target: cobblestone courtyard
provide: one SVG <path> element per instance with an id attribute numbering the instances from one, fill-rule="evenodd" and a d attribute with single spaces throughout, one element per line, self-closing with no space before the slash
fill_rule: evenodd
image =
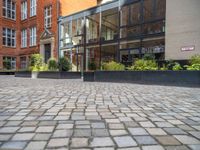
<path id="1" fill-rule="evenodd" d="M 200 150 L 200 89 L 196 88 L 171 87 L 167 86 L 157 86 L 130 84 L 108 83 L 84 83 L 80 80 L 50 80 L 40 79 L 36 80 L 10 77 L 6 76 L 0 76 L 0 149 L 24 149 L 29 150 L 58 149 L 101 150 L 189 150 Z"/>

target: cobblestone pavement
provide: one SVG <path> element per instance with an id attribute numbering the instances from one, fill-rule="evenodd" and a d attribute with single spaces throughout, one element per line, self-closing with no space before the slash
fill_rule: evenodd
<path id="1" fill-rule="evenodd" d="M 0 76 L 0 149 L 14 149 L 37 150 L 49 149 L 92 150 L 165 150 L 200 150 L 200 88 L 191 88 L 129 84 L 109 83 L 84 83 L 80 80 L 50 80 L 40 79 L 36 80 L 10 77 L 6 76 Z"/>

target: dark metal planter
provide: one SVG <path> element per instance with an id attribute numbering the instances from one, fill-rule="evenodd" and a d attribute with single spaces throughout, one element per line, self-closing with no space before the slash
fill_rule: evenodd
<path id="1" fill-rule="evenodd" d="M 94 74 L 96 73 L 92 72 L 84 72 L 83 76 L 84 78 L 82 79 L 86 82 L 94 82 L 95 80 L 95 75 Z"/>
<path id="2" fill-rule="evenodd" d="M 150 84 L 165 85 L 186 86 L 191 86 L 200 87 L 200 71 L 95 71 L 94 76 L 94 81 L 99 82 L 114 82 L 133 83 Z"/>
<path id="3" fill-rule="evenodd" d="M 27 78 L 31 78 L 31 72 L 29 71 L 19 71 L 15 72 L 15 77 L 20 77 Z"/>
<path id="4" fill-rule="evenodd" d="M 42 72 L 38 72 L 37 78 L 41 78 L 54 79 L 81 79 L 81 72 L 64 72 L 48 71 L 44 71 Z M 32 72 L 24 71 L 20 71 L 15 73 L 15 77 L 20 77 L 31 78 L 32 76 Z"/>
<path id="5" fill-rule="evenodd" d="M 0 75 L 14 75 L 16 73 L 14 72 L 0 72 Z"/>

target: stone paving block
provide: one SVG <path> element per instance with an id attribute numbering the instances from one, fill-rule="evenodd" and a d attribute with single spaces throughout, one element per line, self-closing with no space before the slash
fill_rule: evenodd
<path id="1" fill-rule="evenodd" d="M 129 132 L 133 135 L 148 135 L 147 131 L 143 128 L 128 128 Z"/>
<path id="2" fill-rule="evenodd" d="M 30 140 L 34 137 L 35 133 L 18 133 L 14 135 L 11 140 L 14 141 L 26 141 Z"/>
<path id="3" fill-rule="evenodd" d="M 136 138 L 137 143 L 139 143 L 141 145 L 153 145 L 158 144 L 153 137 L 149 136 L 134 136 L 135 140 Z"/>
<path id="4" fill-rule="evenodd" d="M 164 128 L 165 131 L 169 134 L 175 135 L 179 135 L 180 133 L 180 135 L 184 134 L 188 134 L 181 129 L 177 128 Z"/>
<path id="5" fill-rule="evenodd" d="M 114 146 L 114 144 L 111 138 L 109 137 L 97 137 L 93 138 L 93 140 L 91 142 L 91 147 L 105 147 Z"/>
<path id="6" fill-rule="evenodd" d="M 0 134 L 0 141 L 8 141 L 12 136 L 12 134 Z"/>
<path id="7" fill-rule="evenodd" d="M 71 137 L 73 133 L 73 130 L 55 130 L 52 137 L 56 138 L 65 137 Z"/>
<path id="8" fill-rule="evenodd" d="M 125 130 L 109 130 L 111 136 L 116 136 L 127 135 L 129 133 Z"/>
<path id="9" fill-rule="evenodd" d="M 181 145 L 181 144 L 177 139 L 172 136 L 159 136 L 155 138 L 159 141 L 159 143 L 162 145 Z"/>
<path id="10" fill-rule="evenodd" d="M 112 129 L 124 129 L 125 128 L 123 124 L 109 124 L 109 128 Z"/>
<path id="11" fill-rule="evenodd" d="M 188 147 L 184 146 L 166 146 L 165 149 L 168 150 L 190 150 Z"/>
<path id="12" fill-rule="evenodd" d="M 27 142 L 20 142 L 22 141 L 18 142 L 13 142 L 15 141 L 11 142 L 8 142 L 4 143 L 1 147 L 1 149 L 6 150 L 12 149 L 10 150 L 15 149 L 20 149 L 20 150 L 25 148 L 25 147 L 27 144 Z"/>
<path id="13" fill-rule="evenodd" d="M 155 125 L 149 121 L 145 121 L 147 122 L 139 122 L 139 124 L 143 127 L 152 128 L 150 127 L 155 127 Z"/>
<path id="14" fill-rule="evenodd" d="M 189 133 L 195 137 L 199 139 L 200 139 L 200 131 L 190 131 Z"/>
<path id="15" fill-rule="evenodd" d="M 37 128 L 36 133 L 48 133 L 53 132 L 53 131 L 55 127 L 53 126 L 41 126 Z"/>
<path id="16" fill-rule="evenodd" d="M 152 146 L 142 146 L 142 150 L 164 150 L 164 148 L 162 146 L 158 145 L 154 145 Z"/>
<path id="17" fill-rule="evenodd" d="M 192 150 L 200 150 L 200 145 L 189 145 L 189 146 L 191 149 Z"/>
<path id="18" fill-rule="evenodd" d="M 105 128 L 105 124 L 100 122 L 96 122 L 91 124 L 92 128 L 101 128 L 99 129 L 104 128 Z"/>
<path id="19" fill-rule="evenodd" d="M 114 137 L 115 142 L 117 143 L 118 147 L 126 147 L 137 146 L 137 144 L 133 139 L 131 136 L 122 136 L 118 137 Z"/>
<path id="20" fill-rule="evenodd" d="M 23 127 L 19 129 L 21 130 L 17 131 L 23 133 L 29 132 L 27 133 L 34 132 L 36 128 L 37 127 Z"/>
<path id="21" fill-rule="evenodd" d="M 59 125 L 55 128 L 60 129 L 72 129 L 74 125 L 72 124 L 57 124 Z"/>
<path id="22" fill-rule="evenodd" d="M 200 144 L 200 141 L 193 137 L 186 135 L 175 135 L 173 136 L 183 144 L 193 145 L 194 144 Z"/>
<path id="23" fill-rule="evenodd" d="M 3 127 L 1 128 L 0 129 L 0 133 L 7 133 L 5 134 L 10 133 L 14 133 L 20 128 L 18 127 Z"/>
<path id="24" fill-rule="evenodd" d="M 51 134 L 39 133 L 38 133 L 34 136 L 33 140 L 40 141 L 46 141 L 50 139 Z"/>
<path id="25" fill-rule="evenodd" d="M 150 133 L 148 134 L 155 135 L 167 135 L 167 134 L 163 129 L 159 128 L 146 128 L 146 130 Z"/>
<path id="26" fill-rule="evenodd" d="M 47 142 L 43 141 L 34 141 L 36 142 L 33 141 L 32 143 L 31 141 L 25 149 L 26 150 L 44 150 L 45 146 L 46 146 Z"/>
<path id="27" fill-rule="evenodd" d="M 78 147 L 80 148 L 85 147 L 87 147 L 89 143 L 88 142 L 88 138 L 72 138 L 71 143 L 71 147 L 79 148 Z"/>
<path id="28" fill-rule="evenodd" d="M 75 129 L 74 132 L 74 136 L 77 137 L 90 137 L 92 133 L 90 129 Z"/>
<path id="29" fill-rule="evenodd" d="M 103 136 L 104 137 L 109 136 L 108 130 L 106 129 L 92 129 L 92 134 L 94 137 Z"/>
<path id="30" fill-rule="evenodd" d="M 68 146 L 69 142 L 69 138 L 58 138 L 54 139 L 50 139 L 50 141 L 48 143 L 48 147 L 50 148 L 54 148 Z"/>

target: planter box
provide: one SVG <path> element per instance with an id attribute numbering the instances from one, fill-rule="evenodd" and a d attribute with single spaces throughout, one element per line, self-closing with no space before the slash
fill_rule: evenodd
<path id="1" fill-rule="evenodd" d="M 56 79 L 81 79 L 81 72 L 61 72 L 51 71 L 37 72 L 21 71 L 15 73 L 15 77 L 34 78 L 32 79 L 41 78 Z"/>
<path id="2" fill-rule="evenodd" d="M 95 80 L 95 75 L 94 74 L 96 73 L 92 72 L 84 72 L 83 76 L 83 80 L 87 82 L 94 82 Z"/>
<path id="3" fill-rule="evenodd" d="M 12 72 L 13 71 L 9 72 L 10 71 L 6 72 L 7 71 L 3 72 L 4 71 L 0 72 L 0 75 L 14 75 L 16 73 L 14 71 Z"/>
<path id="4" fill-rule="evenodd" d="M 195 86 L 200 87 L 200 71 L 95 71 L 94 76 L 94 81 L 99 82 L 115 82 L 134 83 L 149 84 L 166 85 L 185 86 Z"/>
<path id="5" fill-rule="evenodd" d="M 31 78 L 32 74 L 30 71 L 17 71 L 19 72 L 15 72 L 15 77 L 20 77 L 27 78 Z"/>

